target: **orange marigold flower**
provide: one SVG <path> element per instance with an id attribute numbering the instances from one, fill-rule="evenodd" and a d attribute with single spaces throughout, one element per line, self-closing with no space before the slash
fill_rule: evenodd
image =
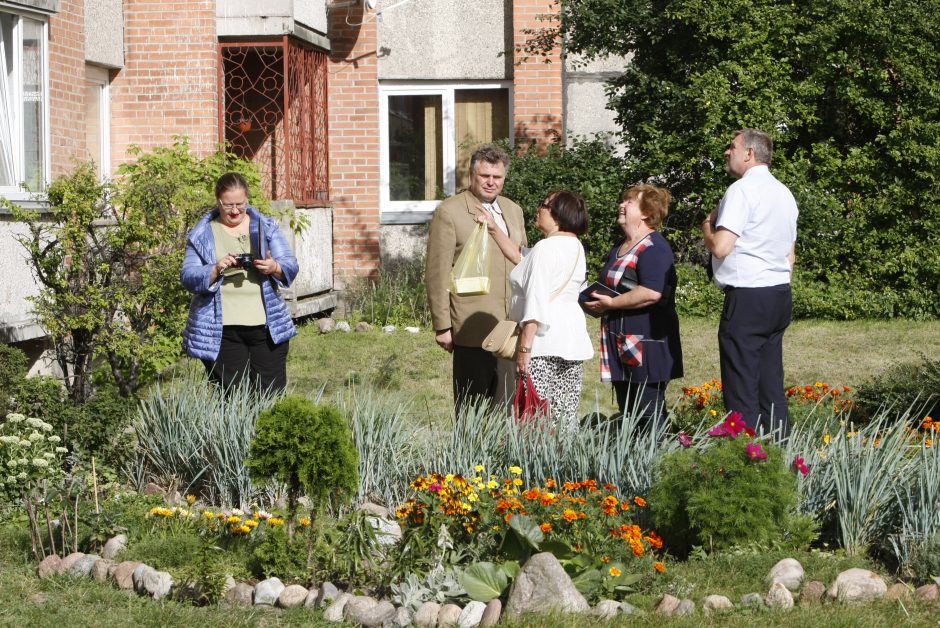
<path id="1" fill-rule="evenodd" d="M 513 516 L 513 513 L 507 513 L 504 517 L 505 522 L 509 523 Z"/>
<path id="2" fill-rule="evenodd" d="M 563 488 L 568 491 L 572 491 L 580 489 L 580 484 L 568 481 L 567 481 L 563 484 Z"/>
<path id="3" fill-rule="evenodd" d="M 571 509 L 564 509 L 562 516 L 566 521 L 571 522 L 575 521 L 578 517 L 577 512 Z"/>
<path id="4" fill-rule="evenodd" d="M 658 550 L 662 549 L 663 545 L 663 541 L 661 537 L 655 532 L 651 531 L 643 538 L 649 543 L 651 547 Z"/>
<path id="5" fill-rule="evenodd" d="M 646 500 L 641 497 L 637 496 L 634 497 L 634 502 L 637 506 L 641 507 L 645 507 L 647 504 Z"/>
<path id="6" fill-rule="evenodd" d="M 537 488 L 533 488 L 526 491 L 522 493 L 523 497 L 528 500 L 534 500 L 539 499 L 540 493 Z"/>
<path id="7" fill-rule="evenodd" d="M 662 573 L 666 571 L 666 568 L 663 562 L 657 562 L 655 563 L 654 564 L 654 569 L 658 572 Z"/>
<path id="8" fill-rule="evenodd" d="M 602 556 L 601 561 L 602 562 L 606 564 L 607 563 L 609 563 L 610 559 L 610 557 L 605 555 L 606 556 Z"/>
<path id="9" fill-rule="evenodd" d="M 552 489 L 557 487 L 557 485 L 556 481 L 552 478 L 547 478 L 545 481 L 545 487 L 549 489 Z"/>
<path id="10" fill-rule="evenodd" d="M 616 485 L 609 483 L 604 484 L 604 489 L 608 491 L 615 491 L 619 489 Z"/>
<path id="11" fill-rule="evenodd" d="M 552 524 L 550 523 L 545 522 L 540 525 L 540 528 L 542 532 L 546 534 L 551 532 L 553 528 Z"/>

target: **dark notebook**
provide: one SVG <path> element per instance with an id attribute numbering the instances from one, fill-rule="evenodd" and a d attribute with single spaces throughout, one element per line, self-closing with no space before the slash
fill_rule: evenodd
<path id="1" fill-rule="evenodd" d="M 580 292 L 578 299 L 579 303 L 596 300 L 596 298 L 591 294 L 596 293 L 603 294 L 612 297 L 619 296 L 620 293 L 599 282 L 596 281 Z M 586 313 L 594 317 L 598 317 L 600 315 L 589 311 L 585 310 Z"/>

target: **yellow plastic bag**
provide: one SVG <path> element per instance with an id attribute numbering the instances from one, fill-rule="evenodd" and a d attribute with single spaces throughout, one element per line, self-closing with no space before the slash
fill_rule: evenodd
<path id="1" fill-rule="evenodd" d="M 471 236 L 464 246 L 453 267 L 451 273 L 449 291 L 454 294 L 463 296 L 478 295 L 484 295 L 489 293 L 488 256 L 489 237 L 486 231 L 486 227 L 483 223 L 479 223 Z"/>

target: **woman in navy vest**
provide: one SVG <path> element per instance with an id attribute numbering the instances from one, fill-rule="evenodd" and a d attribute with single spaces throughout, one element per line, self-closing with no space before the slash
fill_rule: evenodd
<path id="1" fill-rule="evenodd" d="M 670 380 L 683 376 L 683 366 L 675 299 L 677 279 L 673 253 L 666 239 L 657 231 L 668 212 L 671 196 L 667 190 L 649 185 L 639 185 L 625 190 L 619 207 L 618 222 L 624 233 L 624 238 L 613 247 L 597 281 L 620 294 L 613 297 L 594 292 L 595 300 L 584 303 L 585 309 L 595 315 L 603 315 L 601 329 L 601 380 L 612 382 L 621 414 L 628 412 L 640 412 L 644 423 L 649 423 L 663 413 L 666 386 Z"/>
<path id="2" fill-rule="evenodd" d="M 210 379 L 226 388 L 247 378 L 259 389 L 286 389 L 286 363 L 289 341 L 297 332 L 279 289 L 289 287 L 298 273 L 298 263 L 282 231 L 274 219 L 263 215 L 248 203 L 249 188 L 245 179 L 237 173 L 227 173 L 218 179 L 215 190 L 218 205 L 204 216 L 189 234 L 181 277 L 182 284 L 193 294 L 186 328 L 183 335 L 184 349 L 188 355 L 202 360 Z"/>

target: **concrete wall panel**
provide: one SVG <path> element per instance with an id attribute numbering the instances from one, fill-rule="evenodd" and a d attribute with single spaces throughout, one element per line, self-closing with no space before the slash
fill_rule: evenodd
<path id="1" fill-rule="evenodd" d="M 85 4 L 85 61 L 111 68 L 121 68 L 124 64 L 124 41 L 122 0 L 87 0 Z"/>
<path id="2" fill-rule="evenodd" d="M 507 79 L 512 77 L 511 55 L 500 57 L 500 53 L 511 48 L 512 26 L 511 3 L 500 0 L 416 0 L 399 4 L 401 0 L 379 0 L 376 8 L 379 32 L 379 79 L 431 79 Z"/>

